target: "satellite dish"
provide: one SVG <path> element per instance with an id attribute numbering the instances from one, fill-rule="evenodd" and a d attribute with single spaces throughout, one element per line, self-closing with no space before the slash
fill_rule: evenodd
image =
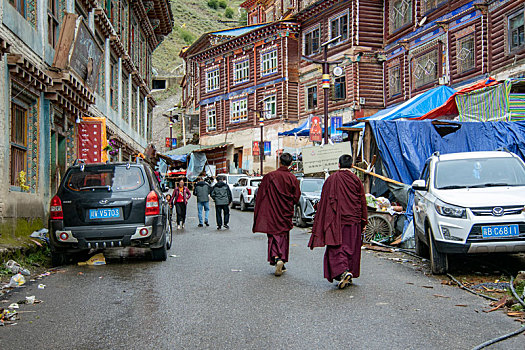
<path id="1" fill-rule="evenodd" d="M 342 75 L 343 75 L 343 70 L 340 66 L 336 66 L 333 70 L 333 72 L 334 76 L 339 77 Z"/>

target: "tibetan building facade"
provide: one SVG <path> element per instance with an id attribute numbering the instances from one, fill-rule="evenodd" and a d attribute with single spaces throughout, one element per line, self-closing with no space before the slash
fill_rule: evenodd
<path id="1" fill-rule="evenodd" d="M 253 149 L 253 143 L 261 141 L 260 134 L 259 114 L 264 118 L 264 139 L 267 143 L 267 155 L 264 162 L 264 171 L 275 169 L 277 162 L 276 152 L 280 147 L 277 133 L 289 129 L 290 123 L 297 120 L 298 64 L 298 26 L 293 22 L 279 21 L 268 24 L 262 24 L 205 34 L 190 47 L 181 54 L 186 63 L 187 75 L 184 84 L 183 103 L 187 113 L 198 111 L 200 120 L 200 144 L 204 146 L 220 145 L 225 143 L 231 145 L 225 154 L 211 163 L 217 167 L 217 172 L 224 172 L 245 170 L 249 172 L 260 172 L 258 148 Z"/>
<path id="2" fill-rule="evenodd" d="M 103 145 L 110 139 L 113 152 L 108 157 L 113 160 L 129 160 L 133 154 L 144 151 L 151 138 L 152 110 L 156 101 L 150 96 L 151 78 L 151 53 L 172 29 L 172 14 L 167 0 L 138 1 L 126 0 L 5 0 L 1 2 L 0 49 L 2 53 L 0 68 L 4 83 L 0 85 L 2 118 L 0 118 L 1 141 L 0 160 L 0 224 L 7 223 L 19 218 L 45 220 L 50 198 L 54 193 L 66 169 L 82 156 L 83 144 L 79 139 L 83 123 L 92 118 L 103 120 L 104 130 L 89 133 L 89 137 Z"/>

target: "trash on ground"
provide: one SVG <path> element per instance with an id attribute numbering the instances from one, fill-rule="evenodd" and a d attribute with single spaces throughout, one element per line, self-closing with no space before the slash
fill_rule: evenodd
<path id="1" fill-rule="evenodd" d="M 499 300 L 490 304 L 493 308 L 484 312 L 490 312 L 495 311 L 503 307 L 507 304 L 508 298 L 506 295 Z"/>
<path id="2" fill-rule="evenodd" d="M 176 255 L 172 254 L 172 255 L 169 256 L 171 257 L 177 258 L 180 256 Z"/>
<path id="3" fill-rule="evenodd" d="M 402 262 L 403 263 L 411 261 L 409 259 L 397 258 L 387 258 L 390 260 L 398 262 Z"/>
<path id="4" fill-rule="evenodd" d="M 9 284 L 6 285 L 7 288 L 13 288 L 22 286 L 26 282 L 24 276 L 21 274 L 19 273 L 11 277 Z"/>
<path id="5" fill-rule="evenodd" d="M 451 298 L 448 296 L 446 296 L 438 294 L 434 294 L 432 295 L 438 298 Z"/>
<path id="6" fill-rule="evenodd" d="M 103 253 L 100 253 L 96 254 L 86 261 L 84 262 L 78 262 L 78 265 L 81 266 L 90 265 L 88 266 L 105 265 L 106 263 L 106 261 L 104 256 Z"/>
<path id="7" fill-rule="evenodd" d="M 457 304 L 454 306 L 461 307 L 468 307 L 468 305 L 464 304 Z"/>
<path id="8" fill-rule="evenodd" d="M 48 239 L 47 235 L 49 231 L 45 228 L 42 229 L 37 231 L 34 231 L 30 236 L 30 237 L 39 239 L 46 242 L 47 243 L 49 239 Z"/>
<path id="9" fill-rule="evenodd" d="M 0 326 L 11 325 L 15 325 L 17 324 L 13 322 L 17 319 L 18 312 L 14 310 L 2 309 L 0 309 Z"/>
<path id="10" fill-rule="evenodd" d="M 38 287 L 38 289 L 43 289 L 47 286 L 43 284 L 39 284 Z"/>
<path id="11" fill-rule="evenodd" d="M 369 244 L 365 244 L 363 245 L 364 249 L 376 251 L 382 252 L 386 252 L 391 253 L 392 251 L 392 249 L 379 246 L 371 245 Z"/>
<path id="12" fill-rule="evenodd" d="M 427 285 L 422 285 L 421 287 L 429 289 L 433 289 L 435 287 Z"/>
<path id="13" fill-rule="evenodd" d="M 8 260 L 5 264 L 6 267 L 11 273 L 16 274 L 20 273 L 24 275 L 30 275 L 30 271 L 26 269 L 22 268 L 20 264 L 13 260 Z"/>
<path id="14" fill-rule="evenodd" d="M 242 272 L 242 270 L 238 269 L 231 269 L 231 272 Z"/>
<path id="15" fill-rule="evenodd" d="M 35 302 L 35 296 L 29 296 L 27 297 L 26 298 L 25 303 L 28 304 L 34 304 Z"/>
<path id="16" fill-rule="evenodd" d="M 509 283 L 507 282 L 485 282 L 483 283 L 482 283 L 471 286 L 472 289 L 485 291 L 494 292 L 503 292 L 507 291 L 510 287 Z"/>
<path id="17" fill-rule="evenodd" d="M 13 303 L 9 305 L 8 308 L 9 309 L 18 309 L 19 307 L 18 303 Z"/>

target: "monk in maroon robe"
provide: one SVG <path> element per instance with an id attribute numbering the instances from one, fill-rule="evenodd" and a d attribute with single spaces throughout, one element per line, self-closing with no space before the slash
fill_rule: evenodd
<path id="1" fill-rule="evenodd" d="M 292 219 L 294 212 L 294 205 L 299 201 L 300 195 L 299 183 L 297 179 L 288 169 L 292 161 L 292 156 L 288 153 L 283 153 L 280 157 L 280 161 L 281 167 L 274 171 L 264 176 L 256 192 L 256 200 L 254 212 L 254 216 L 253 233 L 257 232 L 266 233 L 268 237 L 268 260 L 272 266 L 276 266 L 275 275 L 280 276 L 286 269 L 283 264 L 288 261 L 289 245 L 289 231 L 293 228 Z"/>
<path id="2" fill-rule="evenodd" d="M 362 239 L 362 234 L 367 224 L 367 211 L 366 200 L 363 185 L 357 176 L 350 171 L 352 164 L 352 156 L 343 154 L 339 159 L 339 166 L 340 170 L 331 175 L 324 183 L 320 200 L 314 220 L 311 238 L 308 245 L 311 249 L 326 246 L 324 261 L 324 276 L 329 282 L 338 281 L 338 286 L 341 290 L 351 283 L 352 279 L 360 276 L 360 262 Z"/>

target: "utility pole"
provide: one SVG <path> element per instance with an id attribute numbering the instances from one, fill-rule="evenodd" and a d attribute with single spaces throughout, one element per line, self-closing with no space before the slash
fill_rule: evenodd
<path id="1" fill-rule="evenodd" d="M 172 131 L 173 125 L 172 112 L 170 110 L 169 124 L 170 132 L 169 147 L 171 151 L 173 147 L 172 136 Z"/>
<path id="2" fill-rule="evenodd" d="M 186 130 L 185 121 L 185 117 L 184 113 L 181 113 L 182 122 L 183 136 L 183 145 L 186 146 Z"/>
<path id="3" fill-rule="evenodd" d="M 252 108 L 248 109 L 255 112 L 258 116 L 260 128 L 260 138 L 259 147 L 260 169 L 260 175 L 263 176 L 263 172 L 264 152 L 264 113 L 272 110 L 256 109 L 250 109 Z"/>
<path id="4" fill-rule="evenodd" d="M 342 60 L 334 61 L 328 61 L 328 46 L 333 43 L 339 40 L 341 37 L 340 35 L 320 45 L 323 47 L 323 60 L 315 60 L 310 58 L 306 56 L 302 56 L 302 58 L 313 63 L 322 64 L 322 84 L 324 99 L 323 110 L 324 108 L 324 144 L 328 144 L 328 95 L 328 91 L 330 88 L 330 81 L 329 64 L 338 64 L 342 63 Z"/>

